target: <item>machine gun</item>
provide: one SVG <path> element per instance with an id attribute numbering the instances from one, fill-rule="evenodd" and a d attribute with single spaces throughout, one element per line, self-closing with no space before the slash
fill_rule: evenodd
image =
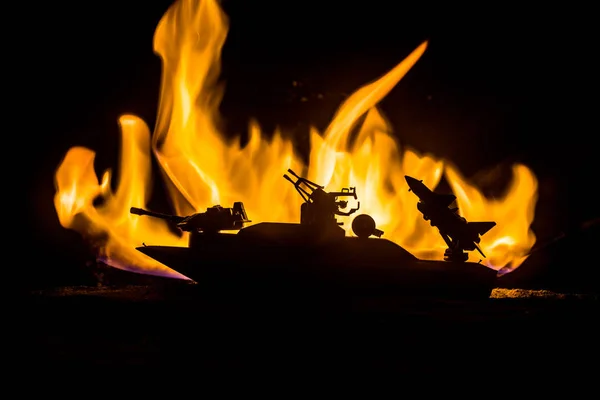
<path id="1" fill-rule="evenodd" d="M 348 216 L 359 210 L 361 202 L 357 202 L 357 207 L 346 211 L 340 211 L 347 207 L 348 202 L 344 200 L 337 200 L 337 197 L 351 197 L 357 199 L 355 187 L 342 188 L 340 192 L 325 192 L 323 187 L 305 178 L 299 176 L 292 170 L 288 168 L 288 172 L 296 178 L 296 182 L 285 173 L 284 178 L 292 183 L 304 201 L 301 207 L 301 224 L 316 225 L 325 225 L 329 224 L 344 225 L 336 220 L 335 216 Z"/>
<path id="2" fill-rule="evenodd" d="M 245 223 L 251 222 L 248 218 L 242 202 L 235 202 L 232 208 L 227 208 L 217 205 L 207 208 L 207 212 L 197 213 L 187 216 L 181 216 L 166 214 L 150 211 L 135 207 L 130 207 L 130 213 L 137 215 L 142 215 L 158 218 L 172 222 L 183 231 L 191 232 L 216 233 L 222 230 L 237 230 L 242 229 Z"/>

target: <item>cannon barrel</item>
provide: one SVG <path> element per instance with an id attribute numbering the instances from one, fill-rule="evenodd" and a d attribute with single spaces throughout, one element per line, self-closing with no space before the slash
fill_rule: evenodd
<path id="1" fill-rule="evenodd" d="M 185 217 L 155 212 L 135 207 L 130 207 L 130 213 L 132 214 L 153 217 L 170 221 L 175 223 L 179 223 L 183 221 Z"/>

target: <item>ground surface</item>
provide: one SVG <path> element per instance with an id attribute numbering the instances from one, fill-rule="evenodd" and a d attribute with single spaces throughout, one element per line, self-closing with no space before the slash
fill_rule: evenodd
<path id="1" fill-rule="evenodd" d="M 21 361 L 51 368 L 94 366 L 129 366 L 171 370 L 178 366 L 215 371 L 265 373 L 307 370 L 326 373 L 393 371 L 425 371 L 434 372 L 455 370 L 458 366 L 466 372 L 525 370 L 590 373 L 589 365 L 600 355 L 597 341 L 600 333 L 597 323 L 600 308 L 597 296 L 558 293 L 546 291 L 496 289 L 489 300 L 466 302 L 416 299 L 329 299 L 325 301 L 282 302 L 277 299 L 204 299 L 189 284 L 166 287 L 132 285 L 120 287 L 73 287 L 33 292 L 25 302 L 26 307 L 19 311 Z"/>

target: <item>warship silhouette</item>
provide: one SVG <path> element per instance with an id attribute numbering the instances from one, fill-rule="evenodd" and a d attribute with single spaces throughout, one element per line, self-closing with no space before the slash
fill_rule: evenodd
<path id="1" fill-rule="evenodd" d="M 496 282 L 497 272 L 479 263 L 467 262 L 465 257 L 453 257 L 438 261 L 421 260 L 396 243 L 381 237 L 384 232 L 377 228 L 374 219 L 366 214 L 357 215 L 352 222 L 352 231 L 357 236 L 348 236 L 336 217 L 348 217 L 360 209 L 355 188 L 349 187 L 337 192 L 325 192 L 324 187 L 298 175 L 290 169 L 284 178 L 292 183 L 304 201 L 301 206 L 299 223 L 261 222 L 245 227 L 250 222 L 242 202 L 235 202 L 231 208 L 215 205 L 204 212 L 186 216 L 169 215 L 132 207 L 130 213 L 164 219 L 176 225 L 179 229 L 190 233 L 188 247 L 144 245 L 136 249 L 195 281 L 204 291 L 236 294 L 287 294 L 292 296 L 322 293 L 336 295 L 344 293 L 358 295 L 463 298 L 488 298 Z M 357 206 L 346 211 L 348 201 L 339 198 L 353 198 Z M 463 253 L 463 249 L 454 246 L 453 253 Z"/>

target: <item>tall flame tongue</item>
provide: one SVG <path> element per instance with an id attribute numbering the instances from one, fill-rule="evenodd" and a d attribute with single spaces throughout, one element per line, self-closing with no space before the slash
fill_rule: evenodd
<path id="1" fill-rule="evenodd" d="M 401 152 L 390 127 L 376 106 L 421 57 L 427 46 L 426 42 L 417 47 L 408 57 L 381 78 L 359 89 L 343 103 L 323 135 L 312 127 L 310 136 L 311 148 L 307 167 L 295 153 L 293 143 L 276 132 L 270 140 L 265 139 L 256 123 L 250 122 L 248 143 L 242 148 L 239 140 L 228 142 L 218 128 L 218 106 L 223 92 L 219 85 L 220 55 L 228 29 L 227 18 L 215 0 L 182 0 L 172 6 L 163 17 L 155 31 L 154 48 L 163 61 L 161 96 L 156 128 L 152 138 L 146 124 L 138 117 L 127 115 L 121 117 L 122 148 L 118 189 L 112 193 L 109 170 L 99 182 L 94 170 L 94 151 L 79 147 L 70 148 L 56 173 L 55 206 L 62 226 L 76 230 L 97 244 L 100 258 L 114 267 L 150 274 L 186 278 L 134 249 L 143 243 L 186 246 L 188 237 L 175 235 L 162 220 L 129 215 L 129 207 L 144 207 L 148 202 L 151 174 L 151 149 L 160 166 L 177 215 L 187 215 L 217 204 L 229 206 L 235 201 L 243 201 L 253 221 L 293 222 L 299 221 L 300 196 L 281 177 L 289 167 L 332 190 L 354 185 L 361 201 L 361 211 L 372 215 L 387 238 L 399 244 L 421 259 L 442 259 L 446 245 L 435 229 L 425 222 L 416 207 L 416 197 L 409 191 L 403 175 L 419 177 L 428 188 L 435 189 L 444 172 L 456 196 L 461 215 L 472 221 L 496 221 L 497 225 L 482 238 L 481 248 L 487 256 L 486 265 L 504 273 L 521 265 L 536 240 L 530 228 L 537 199 L 537 182 L 533 172 L 521 164 L 513 167 L 513 179 L 502 199 L 489 199 L 462 177 L 456 168 L 441 160 L 407 149 Z M 367 114 L 354 140 L 350 141 L 350 133 L 364 114 Z M 104 200 L 100 206 L 92 203 L 99 196 Z M 471 253 L 472 261 L 477 261 L 477 255 Z"/>

